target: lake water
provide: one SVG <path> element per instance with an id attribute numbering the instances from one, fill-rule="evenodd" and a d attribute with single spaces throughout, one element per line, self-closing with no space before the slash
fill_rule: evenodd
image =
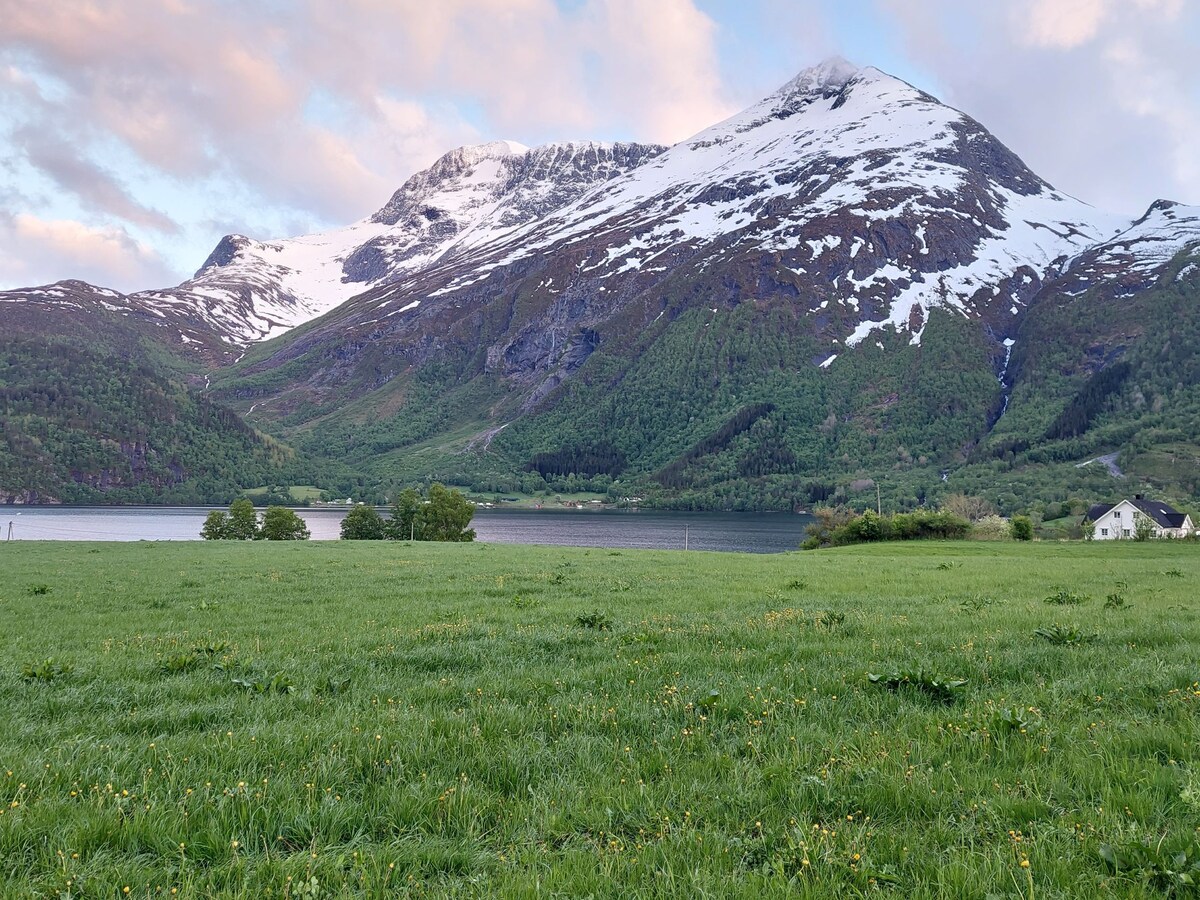
<path id="1" fill-rule="evenodd" d="M 685 549 L 716 551 L 766 553 L 797 550 L 810 517 L 780 513 L 692 513 L 649 510 L 527 509 L 479 509 L 472 522 L 480 542 L 530 544 L 614 548 Z M 209 508 L 93 508 L 0 506 L 0 540 L 12 540 L 76 540 L 85 541 L 196 540 Z M 340 524 L 347 511 L 342 508 L 296 509 L 305 520 L 315 540 L 333 540 L 339 538 Z"/>

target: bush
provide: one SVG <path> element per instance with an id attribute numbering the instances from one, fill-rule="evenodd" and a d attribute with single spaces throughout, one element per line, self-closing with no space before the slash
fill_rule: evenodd
<path id="1" fill-rule="evenodd" d="M 1012 535 L 1011 528 L 1009 521 L 998 515 L 991 515 L 980 519 L 971 526 L 970 537 L 975 540 L 988 541 L 997 541 L 1010 539 Z"/>
<path id="2" fill-rule="evenodd" d="M 1010 523 L 1011 533 L 1014 540 L 1023 541 L 1032 541 L 1034 534 L 1033 522 L 1029 516 L 1014 516 Z"/>
<path id="3" fill-rule="evenodd" d="M 342 540 L 382 540 L 387 537 L 384 520 L 374 506 L 359 504 L 351 509 L 342 521 L 340 535 Z"/>
<path id="4" fill-rule="evenodd" d="M 886 517 L 870 510 L 829 531 L 822 545 L 839 546 L 858 543 L 894 540 L 947 539 L 962 539 L 969 533 L 971 526 L 967 520 L 944 511 L 919 510 L 909 513 L 898 513 Z"/>

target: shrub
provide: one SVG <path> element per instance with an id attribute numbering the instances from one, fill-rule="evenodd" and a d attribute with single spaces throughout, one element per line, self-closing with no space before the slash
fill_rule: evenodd
<path id="1" fill-rule="evenodd" d="M 908 690 L 917 692 L 939 702 L 949 704 L 956 700 L 962 688 L 967 684 L 967 680 L 951 678 L 921 668 L 896 670 L 886 674 L 868 674 L 868 682 L 880 685 L 894 691 Z"/>
<path id="2" fill-rule="evenodd" d="M 971 527 L 970 536 L 973 540 L 990 541 L 1009 540 L 1012 536 L 1011 527 L 1009 521 L 998 515 L 990 515 L 982 518 L 973 523 Z"/>
<path id="3" fill-rule="evenodd" d="M 869 510 L 829 532 L 824 543 L 837 546 L 859 543 L 892 540 L 945 539 L 960 539 L 966 537 L 971 527 L 968 521 L 945 511 L 917 510 L 910 513 L 898 513 L 886 517 Z"/>
<path id="4" fill-rule="evenodd" d="M 1032 541 L 1034 534 L 1033 522 L 1029 516 L 1014 516 L 1011 521 L 1010 525 L 1011 529 L 1011 534 L 1014 540 L 1023 541 Z"/>

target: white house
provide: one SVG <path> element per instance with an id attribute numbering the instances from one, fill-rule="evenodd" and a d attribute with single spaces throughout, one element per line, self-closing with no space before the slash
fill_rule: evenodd
<path id="1" fill-rule="evenodd" d="M 1097 540 L 1131 539 L 1136 536 L 1139 523 L 1148 521 L 1152 538 L 1180 538 L 1195 534 L 1195 528 L 1189 515 L 1177 511 L 1165 503 L 1147 500 L 1140 493 L 1131 500 L 1123 500 L 1114 505 L 1102 504 L 1091 507 L 1086 518 L 1094 523 L 1093 537 Z"/>

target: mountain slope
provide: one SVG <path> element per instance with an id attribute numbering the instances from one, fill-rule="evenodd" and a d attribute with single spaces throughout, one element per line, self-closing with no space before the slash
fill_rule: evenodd
<path id="1" fill-rule="evenodd" d="M 581 461 L 610 444 L 626 462 L 620 474 L 686 490 L 679 473 L 696 469 L 693 487 L 741 480 L 776 459 L 778 482 L 791 484 L 847 456 L 878 467 L 908 457 L 934 467 L 958 465 L 986 435 L 1003 402 L 999 376 L 1028 302 L 1075 257 L 1129 225 L 1053 190 L 975 122 L 896 78 L 836 61 L 803 73 L 763 102 L 597 185 L 563 207 L 445 252 L 425 267 L 360 293 L 323 317 L 257 348 L 215 382 L 220 396 L 312 451 L 346 453 L 368 469 L 416 473 L 402 448 L 422 446 L 421 465 L 454 445 L 474 448 L 460 457 L 439 457 L 440 472 L 514 472 L 542 453 Z M 702 476 L 699 457 L 677 461 L 766 402 L 775 446 Z M 437 434 L 461 436 L 437 444 Z"/>
<path id="2" fill-rule="evenodd" d="M 380 492 L 430 476 L 484 490 L 583 486 L 698 507 L 790 507 L 847 495 L 847 485 L 877 485 L 895 505 L 912 506 L 954 486 L 992 494 L 1005 509 L 1030 501 L 1052 467 L 1057 490 L 1096 489 L 1096 470 L 1067 471 L 1083 454 L 1118 449 L 1152 430 L 1182 434 L 1192 400 L 1166 381 L 1200 345 L 1188 308 L 1200 228 L 1198 210 L 1160 201 L 1134 223 L 1055 191 L 974 120 L 893 76 L 833 60 L 800 74 L 761 102 L 671 148 L 626 144 L 559 144 L 530 150 L 506 141 L 458 149 L 409 179 L 375 215 L 344 229 L 276 242 L 227 236 L 192 279 L 177 288 L 92 300 L 126 321 L 162 334 L 167 321 L 210 359 L 245 348 L 240 360 L 211 374 L 211 395 L 303 453 L 350 465 Z"/>
<path id="3" fill-rule="evenodd" d="M 138 299 L 159 308 L 193 310 L 231 343 L 244 344 L 266 339 L 315 318 L 372 286 L 393 283 L 437 263 L 445 254 L 465 252 L 570 202 L 596 184 L 620 174 L 664 149 L 653 145 L 585 142 L 550 145 L 533 150 L 504 141 L 452 150 L 427 170 L 411 177 L 376 215 L 342 229 L 275 241 L 255 241 L 240 235 L 225 236 L 192 279 L 174 288 L 137 294 Z"/>

